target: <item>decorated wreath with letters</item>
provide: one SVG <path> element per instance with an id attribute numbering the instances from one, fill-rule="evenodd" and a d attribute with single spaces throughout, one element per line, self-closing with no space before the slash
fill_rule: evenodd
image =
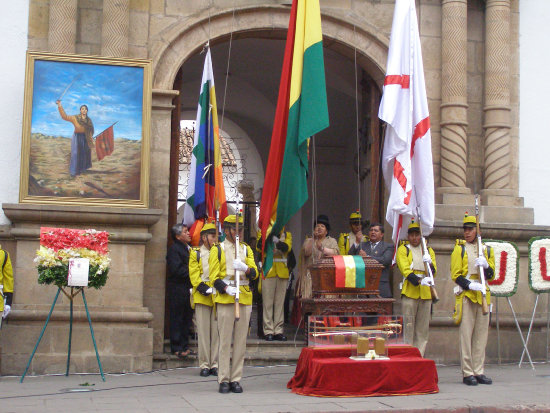
<path id="1" fill-rule="evenodd" d="M 528 245 L 529 269 L 529 287 L 536 293 L 546 293 L 550 292 L 550 271 L 548 267 L 550 263 L 550 238 L 544 237 L 534 237 L 529 240 Z"/>
<path id="2" fill-rule="evenodd" d="M 519 253 L 516 244 L 506 241 L 485 239 L 483 243 L 493 249 L 495 260 L 495 277 L 487 283 L 490 289 L 491 295 L 498 297 L 508 297 L 514 295 L 517 290 L 519 274 Z"/>

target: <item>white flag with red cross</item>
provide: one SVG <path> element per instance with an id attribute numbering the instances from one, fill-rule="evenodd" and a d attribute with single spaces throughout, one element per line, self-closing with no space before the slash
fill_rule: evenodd
<path id="1" fill-rule="evenodd" d="M 429 114 L 425 84 L 419 33 L 414 0 L 397 0 L 394 13 L 383 94 L 379 110 L 379 118 L 387 123 L 382 160 L 382 166 L 386 185 L 390 191 L 386 219 L 393 228 L 392 238 L 396 246 L 400 238 L 406 237 L 407 228 L 412 218 L 417 216 L 417 205 L 421 216 L 421 223 L 424 235 L 429 235 L 433 229 L 435 215 L 434 194 L 434 185 Z"/>

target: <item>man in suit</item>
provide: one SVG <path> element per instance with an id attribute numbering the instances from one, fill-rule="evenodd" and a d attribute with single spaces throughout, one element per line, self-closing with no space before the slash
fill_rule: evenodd
<path id="1" fill-rule="evenodd" d="M 390 272 L 394 248 L 392 244 L 382 241 L 384 234 L 384 229 L 381 223 L 372 223 L 369 228 L 369 241 L 365 242 L 362 242 L 362 234 L 358 234 L 355 244 L 349 248 L 349 255 L 359 255 L 363 257 L 370 257 L 374 259 L 384 266 L 381 276 L 379 285 L 380 295 L 384 298 L 392 298 L 392 290 L 390 284 Z"/>

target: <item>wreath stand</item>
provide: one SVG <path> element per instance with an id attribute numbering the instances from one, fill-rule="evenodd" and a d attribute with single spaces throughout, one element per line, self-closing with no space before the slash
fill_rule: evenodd
<path id="1" fill-rule="evenodd" d="M 26 375 L 39 344 L 43 336 L 51 316 L 60 293 L 63 292 L 70 302 L 70 315 L 68 348 L 66 372 L 65 376 L 69 375 L 70 360 L 71 352 L 72 327 L 73 325 L 73 300 L 81 291 L 91 335 L 100 372 L 103 381 L 105 381 L 105 377 L 103 371 L 98 352 L 91 320 L 83 287 L 71 287 L 70 294 L 61 287 L 58 287 L 58 290 L 56 294 L 50 310 L 37 342 L 30 357 L 25 370 L 19 382 L 22 383 Z"/>
<path id="2" fill-rule="evenodd" d="M 533 370 L 536 370 L 533 363 L 527 346 L 529 338 L 529 332 L 526 339 L 524 339 L 516 314 L 513 307 L 509 296 L 506 296 L 510 308 L 520 337 L 522 341 L 523 349 L 522 355 L 519 364 L 520 368 L 525 353 L 526 353 L 530 364 Z M 500 341 L 499 314 L 498 306 L 499 301 L 499 297 L 497 295 L 496 300 L 496 315 L 497 333 L 497 337 L 498 355 L 499 365 L 501 362 Z M 538 295 L 537 298 L 538 301 Z M 535 306 L 536 309 L 536 303 Z"/>
<path id="3" fill-rule="evenodd" d="M 528 352 L 527 347 L 534 322 L 537 307 L 540 294 L 541 293 L 537 293 L 528 331 L 525 343 L 523 352 L 519 362 L 519 366 L 520 368 L 527 349 L 527 354 L 532 365 L 531 359 Z M 550 313 L 550 301 L 549 299 L 548 304 L 546 334 L 546 349 L 548 349 L 549 342 L 549 335 Z M 548 350 L 546 352 L 546 360 L 548 363 Z"/>

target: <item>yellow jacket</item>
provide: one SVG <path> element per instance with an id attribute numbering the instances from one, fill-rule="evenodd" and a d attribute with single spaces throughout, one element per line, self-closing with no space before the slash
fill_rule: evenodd
<path id="1" fill-rule="evenodd" d="M 214 273 L 210 272 L 209 280 L 216 289 L 213 302 L 223 304 L 230 304 L 235 302 L 235 297 L 223 292 L 228 282 L 234 281 L 234 272 L 232 266 L 234 256 L 226 259 L 226 255 L 225 250 L 234 245 L 227 239 L 220 244 L 221 248 L 220 271 Z M 241 241 L 239 251 L 239 258 L 250 268 L 250 272 L 248 276 L 241 274 L 240 279 L 255 280 L 258 276 L 258 271 L 255 262 L 252 249 L 245 243 Z M 240 290 L 239 303 L 245 305 L 252 305 L 252 293 L 249 285 L 240 285 L 239 292 Z M 246 248 L 246 257 L 244 257 L 244 251 Z"/>
<path id="2" fill-rule="evenodd" d="M 405 240 L 398 248 L 396 255 L 396 263 L 404 278 L 401 294 L 412 299 L 418 299 L 431 300 L 432 298 L 429 286 L 415 285 L 406 278 L 412 273 L 422 276 L 426 275 L 424 270 L 414 270 L 410 268 L 413 261 L 413 255 L 409 242 Z M 433 275 L 435 277 L 437 269 L 435 254 L 432 248 L 428 246 L 428 251 L 432 260 L 432 264 L 434 268 Z"/>
<path id="3" fill-rule="evenodd" d="M 472 281 L 479 281 L 479 274 L 476 269 L 469 271 L 468 264 L 468 255 L 466 251 L 466 240 L 457 240 L 451 256 L 451 276 L 453 281 L 464 290 L 457 295 L 456 300 L 461 300 L 465 296 L 469 298 L 473 303 L 482 304 L 482 295 L 480 291 L 474 291 L 467 289 L 468 282 L 467 277 Z M 490 267 L 485 270 L 485 281 L 491 280 L 494 276 L 495 264 L 494 252 L 492 248 L 488 247 L 483 244 L 484 254 Z M 490 291 L 487 283 L 486 285 L 486 295 L 487 303 L 490 304 Z"/>
<path id="4" fill-rule="evenodd" d="M 218 244 L 214 244 L 209 251 L 207 255 L 203 254 L 206 248 L 193 248 L 190 253 L 189 260 L 189 274 L 193 289 L 192 293 L 193 301 L 192 308 L 197 304 L 203 304 L 211 307 L 214 303 L 213 298 L 213 294 L 205 295 L 198 290 L 205 290 L 204 285 L 200 286 L 198 285 L 205 284 L 208 288 L 213 287 L 213 283 L 209 280 L 211 275 L 220 273 L 222 270 L 220 263 L 221 259 L 221 248 Z M 207 267 L 205 268 L 203 258 L 208 257 Z M 224 273 L 221 274 L 221 278 L 225 278 L 225 266 L 223 269 Z"/>
<path id="5" fill-rule="evenodd" d="M 341 233 L 338 240 L 338 247 L 340 255 L 348 255 L 349 250 L 351 246 L 355 242 L 356 238 L 353 233 Z M 353 243 L 350 240 L 351 239 L 353 239 Z"/>
<path id="6" fill-rule="evenodd" d="M 287 245 L 288 249 L 284 252 L 276 248 L 274 249 L 273 254 L 273 263 L 272 267 L 265 278 L 271 278 L 278 277 L 282 279 L 289 279 L 289 271 L 287 265 L 287 260 L 288 254 L 292 247 L 292 237 L 291 232 L 285 231 L 279 235 L 280 241 L 281 242 Z M 282 235 L 284 234 L 284 238 Z"/>
<path id="7" fill-rule="evenodd" d="M 13 271 L 11 262 L 9 254 L 5 250 L 0 249 L 0 285 L 3 285 L 3 294 L 10 293 L 9 302 L 7 303 L 11 305 L 11 293 L 13 293 L 14 286 Z M 4 309 L 4 298 L 0 296 L 0 316 Z"/>

